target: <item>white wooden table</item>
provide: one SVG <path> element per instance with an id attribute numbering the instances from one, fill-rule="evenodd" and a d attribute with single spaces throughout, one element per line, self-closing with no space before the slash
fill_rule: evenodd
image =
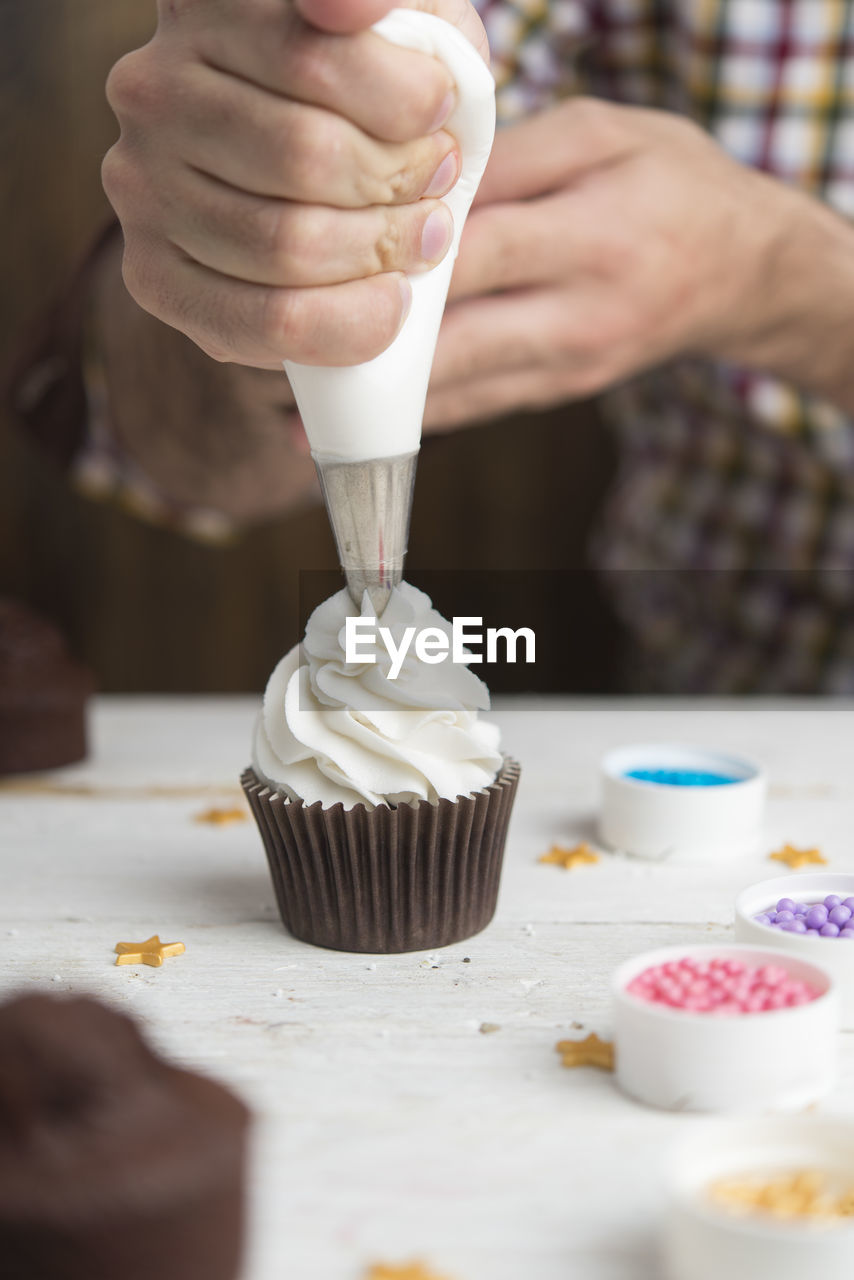
<path id="1" fill-rule="evenodd" d="M 668 703 L 551 700 L 498 703 L 506 748 L 523 763 L 497 917 L 485 934 L 435 955 L 353 956 L 314 949 L 290 939 L 279 923 L 259 836 L 252 822 L 217 827 L 193 821 L 205 807 L 240 802 L 237 778 L 247 762 L 254 700 L 101 698 L 95 706 L 91 761 L 44 777 L 0 784 L 0 994 L 35 987 L 96 993 L 140 1017 L 154 1041 L 178 1061 L 212 1072 L 241 1092 L 258 1114 L 252 1181 L 253 1231 L 245 1280 L 360 1280 L 369 1261 L 421 1258 L 454 1280 L 655 1280 L 655 1237 L 662 1204 L 660 1165 L 670 1143 L 699 1120 L 650 1112 L 621 1098 L 606 1073 L 561 1068 L 553 1045 L 567 1035 L 609 1031 L 608 978 L 617 962 L 650 946 L 727 938 L 737 890 L 780 869 L 764 856 L 785 840 L 821 846 L 833 869 L 854 869 L 854 703 Z M 569 872 L 536 861 L 551 844 L 591 837 L 599 755 L 622 742 L 671 739 L 695 741 L 757 757 L 769 768 L 772 786 L 762 857 L 688 869 L 613 858 Z M 188 949 L 159 969 L 114 966 L 113 944 L 155 933 Z M 843 1079 L 824 1112 L 854 1113 L 854 1035 L 843 1036 Z"/>

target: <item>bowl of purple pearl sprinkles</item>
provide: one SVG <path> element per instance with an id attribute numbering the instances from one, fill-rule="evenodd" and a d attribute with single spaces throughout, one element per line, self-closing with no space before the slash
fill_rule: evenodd
<path id="1" fill-rule="evenodd" d="M 805 871 L 754 884 L 740 894 L 735 903 L 735 938 L 739 942 L 773 947 L 804 959 L 818 962 L 833 975 L 839 992 L 842 1028 L 854 1031 L 854 873 Z"/>
<path id="2" fill-rule="evenodd" d="M 599 835 L 607 846 L 616 851 L 652 860 L 713 861 L 754 852 L 758 847 L 767 786 L 764 771 L 754 762 L 722 751 L 690 745 L 666 743 L 618 747 L 605 756 L 601 764 L 602 798 Z"/>
<path id="3" fill-rule="evenodd" d="M 670 1154 L 665 1172 L 667 1199 L 663 1242 L 664 1280 L 800 1280 L 812 1274 L 824 1280 L 852 1280 L 854 1252 L 854 1124 L 841 1118 L 804 1117 L 789 1117 L 784 1123 L 768 1118 L 745 1121 L 698 1122 Z"/>

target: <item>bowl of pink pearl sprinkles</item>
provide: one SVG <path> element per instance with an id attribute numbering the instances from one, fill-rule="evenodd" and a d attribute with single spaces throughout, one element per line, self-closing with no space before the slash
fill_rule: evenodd
<path id="1" fill-rule="evenodd" d="M 737 942 L 772 947 L 782 953 L 818 963 L 831 974 L 838 989 L 841 1027 L 847 1030 L 854 1029 L 854 874 L 807 871 L 764 881 L 753 885 L 740 894 L 735 903 L 735 937 Z"/>
<path id="2" fill-rule="evenodd" d="M 762 1119 L 716 1121 L 698 1120 L 670 1156 L 666 1176 L 668 1203 L 663 1242 L 663 1280 L 802 1280 L 811 1274 L 825 1280 L 849 1280 L 854 1272 L 854 1216 L 851 1211 L 854 1182 L 854 1124 L 840 1117 L 794 1116 L 785 1121 Z"/>
<path id="3" fill-rule="evenodd" d="M 836 984 L 824 966 L 765 947 L 709 944 L 701 946 L 672 947 L 645 953 L 623 964 L 613 977 L 613 994 L 616 1083 L 626 1094 L 647 1105 L 666 1110 L 720 1112 L 754 1112 L 797 1109 L 810 1105 L 831 1090 L 836 1080 L 839 1019 Z"/>

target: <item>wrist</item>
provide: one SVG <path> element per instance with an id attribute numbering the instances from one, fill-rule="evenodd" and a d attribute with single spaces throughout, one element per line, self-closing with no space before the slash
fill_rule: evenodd
<path id="1" fill-rule="evenodd" d="M 728 270 L 735 292 L 710 335 L 706 353 L 781 377 L 806 391 L 816 392 L 849 412 L 854 411 L 854 362 L 852 358 L 851 319 L 854 308 L 854 228 L 817 200 L 762 174 L 749 173 L 753 190 L 744 240 Z"/>

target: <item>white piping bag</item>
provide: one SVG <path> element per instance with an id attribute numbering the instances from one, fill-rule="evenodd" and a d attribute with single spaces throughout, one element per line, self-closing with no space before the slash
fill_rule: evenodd
<path id="1" fill-rule="evenodd" d="M 412 296 L 410 312 L 395 340 L 377 358 L 357 366 L 335 367 L 285 363 L 314 458 L 350 594 L 359 607 L 367 588 L 377 614 L 381 613 L 392 587 L 401 580 L 407 540 L 416 462 L 429 377 L 445 303 L 464 223 L 488 160 L 495 132 L 495 88 L 493 78 L 479 54 L 455 26 L 433 15 L 410 9 L 394 9 L 371 29 L 392 43 L 434 56 L 445 64 L 457 85 L 457 104 L 445 128 L 455 136 L 461 151 L 461 174 L 454 188 L 443 198 L 455 221 L 452 245 L 442 262 L 429 271 L 410 277 Z"/>

